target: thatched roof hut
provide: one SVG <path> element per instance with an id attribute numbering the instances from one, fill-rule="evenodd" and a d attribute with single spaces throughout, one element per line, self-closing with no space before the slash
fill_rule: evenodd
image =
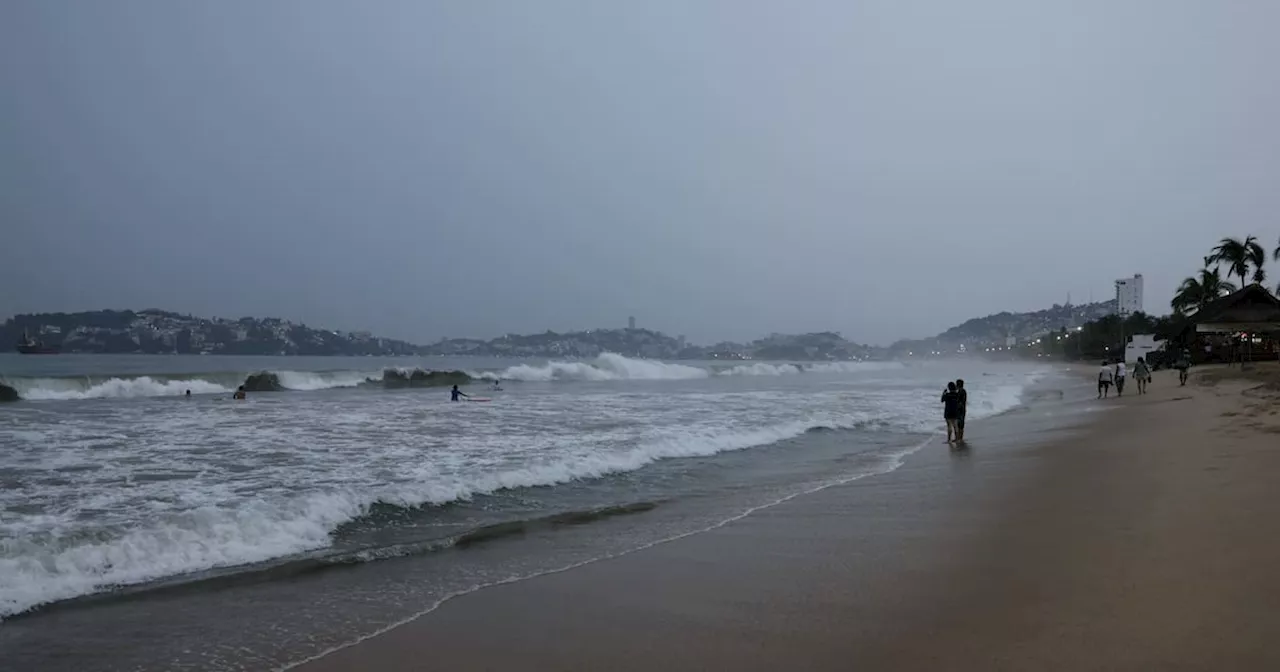
<path id="1" fill-rule="evenodd" d="M 1280 300 L 1263 286 L 1255 283 L 1247 286 L 1229 295 L 1220 298 L 1206 305 L 1195 314 L 1193 320 L 1196 333 L 1280 333 Z"/>

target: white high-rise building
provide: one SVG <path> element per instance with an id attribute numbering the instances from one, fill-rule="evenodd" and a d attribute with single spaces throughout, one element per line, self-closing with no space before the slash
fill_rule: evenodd
<path id="1" fill-rule="evenodd" d="M 632 316 L 628 318 L 628 329 L 634 330 L 636 327 L 636 317 Z"/>
<path id="2" fill-rule="evenodd" d="M 1143 305 L 1143 275 L 1136 274 L 1132 277 L 1115 280 L 1117 308 L 1121 316 L 1128 316 L 1140 312 L 1144 312 Z"/>

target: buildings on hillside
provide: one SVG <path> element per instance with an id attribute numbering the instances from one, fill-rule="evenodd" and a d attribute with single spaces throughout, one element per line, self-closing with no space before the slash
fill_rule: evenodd
<path id="1" fill-rule="evenodd" d="M 0 325 L 0 342 L 15 342 L 22 333 L 38 334 L 42 341 L 66 353 L 115 354 L 224 354 L 247 355 L 375 355 L 389 356 L 415 354 L 416 347 L 404 342 L 374 337 L 367 332 L 343 332 L 319 329 L 277 318 L 202 318 L 159 310 L 125 311 L 106 310 L 75 313 L 46 313 L 15 316 Z"/>

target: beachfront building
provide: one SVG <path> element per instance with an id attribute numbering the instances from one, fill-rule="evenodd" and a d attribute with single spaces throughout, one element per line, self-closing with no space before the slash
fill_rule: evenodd
<path id="1" fill-rule="evenodd" d="M 1115 281 L 1116 299 L 1116 308 L 1120 316 L 1124 317 L 1143 312 L 1143 275 L 1136 274 L 1131 278 L 1123 278 Z"/>
<path id="2" fill-rule="evenodd" d="M 1125 348 L 1125 362 L 1130 365 L 1134 364 L 1139 357 L 1149 359 L 1152 352 L 1158 349 L 1156 338 L 1155 334 L 1133 334 Z"/>
<path id="3" fill-rule="evenodd" d="M 1242 332 L 1271 333 L 1280 332 L 1280 300 L 1260 284 L 1253 284 L 1210 303 L 1195 314 L 1196 333 L 1238 333 Z"/>
<path id="4" fill-rule="evenodd" d="M 1263 286 L 1256 283 L 1209 303 L 1196 313 L 1194 321 L 1195 332 L 1203 339 L 1206 347 L 1206 359 L 1210 359 L 1215 345 L 1229 349 L 1229 354 L 1216 356 L 1222 361 L 1244 361 L 1276 358 L 1278 354 L 1277 338 L 1280 334 L 1280 300 Z"/>

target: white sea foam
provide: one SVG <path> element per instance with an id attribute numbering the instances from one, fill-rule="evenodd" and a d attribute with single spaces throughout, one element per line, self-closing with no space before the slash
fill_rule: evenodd
<path id="1" fill-rule="evenodd" d="M 59 533 L 18 534 L 0 539 L 0 617 L 21 613 L 38 605 L 122 586 L 209 569 L 259 562 L 325 547 L 334 528 L 368 512 L 370 506 L 378 502 L 408 507 L 449 502 L 510 488 L 545 486 L 639 469 L 660 459 L 702 456 L 757 446 L 796 437 L 813 425 L 807 422 L 796 422 L 741 432 L 672 430 L 615 453 L 584 452 L 567 454 L 558 459 L 495 471 L 481 471 L 466 475 L 441 473 L 429 465 L 419 468 L 413 481 L 375 489 L 339 489 L 294 499 L 245 501 L 235 509 L 210 505 L 151 520 L 117 536 L 89 540 Z"/>
<path id="2" fill-rule="evenodd" d="M 698 367 L 652 360 L 628 358 L 614 353 L 605 353 L 588 362 L 570 361 L 552 361 L 540 366 L 522 364 L 497 372 L 482 372 L 470 374 L 477 378 L 528 381 L 576 380 L 583 381 L 639 380 L 673 380 L 706 378 L 711 375 L 708 370 Z"/>
<path id="3" fill-rule="evenodd" d="M 136 378 L 113 378 L 99 382 L 86 381 L 69 378 L 64 379 L 54 378 L 16 379 L 11 382 L 21 398 L 32 400 L 59 400 L 175 396 L 184 394 L 187 389 L 194 394 L 226 393 L 233 389 L 224 385 L 198 378 L 194 379 L 164 380 L 143 376 Z"/>
<path id="4" fill-rule="evenodd" d="M 579 386 L 567 385 L 478 405 L 439 405 L 424 413 L 423 400 L 413 395 L 294 395 L 295 402 L 275 404 L 113 404 L 104 412 L 56 411 L 52 405 L 0 419 L 0 467 L 16 464 L 41 470 L 24 485 L 0 490 L 0 510 L 39 510 L 0 517 L 0 617 L 66 598 L 187 573 L 264 561 L 327 547 L 336 527 L 362 515 L 377 501 L 402 506 L 445 503 L 507 488 L 546 486 L 641 469 L 659 460 L 713 455 L 794 438 L 815 426 L 933 432 L 942 424 L 933 371 L 904 371 L 889 387 L 856 375 L 823 377 L 797 395 L 794 378 L 779 387 L 767 372 L 712 375 L 708 369 L 607 355 L 587 362 L 555 362 L 525 369 L 529 380 L 649 380 L 706 378 L 705 382 L 645 391 L 648 385 L 577 393 Z M 969 417 L 978 418 L 1015 408 L 1029 376 L 1023 368 L 971 382 Z M 361 383 L 363 373 L 280 374 L 283 385 L 314 388 Z M 114 383 L 120 389 L 200 390 L 193 380 L 160 381 L 138 378 L 90 385 L 103 397 Z M 833 363 L 854 368 L 830 373 L 859 373 L 859 363 Z"/>
<path id="5" fill-rule="evenodd" d="M 17 390 L 21 398 L 31 400 L 65 400 L 178 396 L 189 390 L 194 394 L 222 394 L 231 392 L 250 373 L 223 373 L 187 378 L 159 378 L 150 376 L 128 377 L 113 377 L 106 380 L 68 377 L 58 378 L 17 378 L 5 381 Z M 379 379 L 382 372 L 333 371 L 329 372 L 286 371 L 275 372 L 282 386 L 288 390 L 305 391 L 358 386 L 368 378 Z"/>
<path id="6" fill-rule="evenodd" d="M 303 391 L 355 387 L 365 383 L 370 379 L 376 380 L 381 379 L 382 371 L 372 372 L 342 371 L 326 372 L 288 371 L 278 371 L 277 375 L 281 385 L 288 390 Z"/>
<path id="7" fill-rule="evenodd" d="M 808 373 L 855 373 L 899 369 L 903 366 L 897 362 L 834 362 L 796 363 L 753 362 L 717 369 L 645 359 L 630 358 L 613 353 L 605 353 L 589 361 L 551 361 L 543 365 L 517 365 L 501 371 L 476 372 L 469 374 L 476 378 L 492 380 L 497 379 L 541 382 L 559 380 L 598 381 L 629 380 L 682 380 L 706 378 L 713 375 L 726 376 L 772 376 Z"/>
<path id="8" fill-rule="evenodd" d="M 778 505 L 834 487 L 845 485 L 864 478 L 894 471 L 901 466 L 907 456 L 929 445 L 936 437 L 930 436 L 920 442 L 884 456 L 883 461 L 874 468 L 843 475 L 789 492 L 693 529 L 663 536 L 591 557 L 547 569 L 511 575 L 500 579 L 480 582 L 444 595 L 406 617 L 333 647 L 327 648 L 305 658 L 291 662 L 279 668 L 279 672 L 297 668 L 391 631 L 433 612 L 450 600 L 490 588 L 519 582 L 538 577 L 562 573 L 599 562 L 624 556 L 675 541 L 716 530 Z"/>
<path id="9" fill-rule="evenodd" d="M 794 374 L 804 372 L 800 364 L 780 364 L 765 362 L 754 362 L 749 364 L 742 364 L 718 371 L 718 375 L 730 376 L 734 375 L 751 376 L 773 376 Z"/>
<path id="10" fill-rule="evenodd" d="M 1022 402 L 1022 396 L 1027 386 L 1022 384 L 1003 384 L 990 389 L 981 389 L 969 392 L 969 417 L 986 417 L 1006 412 L 1019 406 Z"/>
<path id="11" fill-rule="evenodd" d="M 468 372 L 474 378 L 488 380 L 511 380 L 536 382 L 559 381 L 689 380 L 720 376 L 772 376 L 811 373 L 838 374 L 890 370 L 903 366 L 895 362 L 827 362 L 800 364 L 752 362 L 720 369 L 710 369 L 691 365 L 625 357 L 614 353 L 606 353 L 588 361 L 551 361 L 542 365 L 521 364 L 499 371 Z M 194 394 L 219 394 L 231 392 L 250 372 L 237 373 L 229 372 L 174 379 L 148 376 L 111 378 L 106 380 L 74 378 L 19 378 L 8 381 L 25 400 L 63 400 L 178 396 L 189 390 Z M 285 390 L 304 391 L 354 387 L 381 378 L 383 372 L 341 371 L 318 372 L 283 370 L 274 372 Z M 407 375 L 413 369 L 402 369 Z"/>
<path id="12" fill-rule="evenodd" d="M 868 362 L 841 361 L 837 362 L 789 363 L 754 362 L 735 366 L 718 371 L 718 375 L 741 376 L 773 376 L 812 373 L 832 374 L 839 373 L 858 373 L 891 370 L 903 368 L 901 363 L 888 361 L 882 362 Z"/>

